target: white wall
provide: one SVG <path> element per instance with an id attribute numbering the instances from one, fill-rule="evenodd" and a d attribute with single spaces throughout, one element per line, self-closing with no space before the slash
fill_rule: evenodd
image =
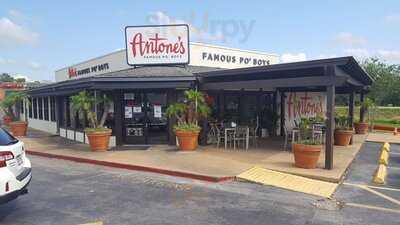
<path id="1" fill-rule="evenodd" d="M 44 106 L 42 109 L 43 119 L 38 119 L 33 118 L 33 114 L 31 119 L 29 116 L 25 117 L 25 113 L 28 113 L 29 109 L 28 106 L 28 102 L 24 102 L 24 113 L 20 113 L 20 120 L 25 120 L 26 117 L 27 119 L 28 125 L 31 129 L 32 128 L 46 132 L 53 134 L 57 134 L 57 123 L 53 121 L 50 121 L 51 117 L 51 116 L 50 98 L 45 98 L 48 102 L 48 110 L 49 120 L 44 120 Z M 33 101 L 29 103 L 32 104 L 32 111 L 33 109 Z M 37 105 L 39 104 L 37 100 Z"/>
<path id="2" fill-rule="evenodd" d="M 79 131 L 76 131 L 69 129 L 60 128 L 60 136 L 63 137 L 67 138 L 67 139 L 75 141 L 86 144 L 89 144 L 87 135 L 83 132 Z M 109 146 L 110 148 L 116 146 L 116 138 L 115 136 L 111 136 Z"/>
<path id="3" fill-rule="evenodd" d="M 29 127 L 49 133 L 53 134 L 57 134 L 57 123 L 55 122 L 48 121 L 36 119 L 30 118 L 28 118 L 28 125 Z M 24 114 L 21 114 L 21 116 L 24 116 Z M 20 117 L 23 118 L 25 117 Z"/>
<path id="4" fill-rule="evenodd" d="M 190 45 L 190 61 L 189 65 L 222 68 L 226 69 L 247 67 L 260 66 L 265 65 L 265 61 L 271 64 L 279 63 L 279 55 L 274 54 L 230 48 L 191 42 Z M 126 51 L 124 49 L 102 56 L 98 57 L 76 64 L 60 69 L 55 72 L 55 79 L 57 82 L 71 79 L 77 79 L 86 77 L 133 68 L 127 64 L 126 57 Z M 91 72 L 80 75 L 69 79 L 69 68 L 78 71 L 88 70 Z M 92 67 L 97 70 L 91 70 Z M 101 66 L 102 70 L 98 70 Z M 105 67 L 102 65 L 108 65 Z"/>

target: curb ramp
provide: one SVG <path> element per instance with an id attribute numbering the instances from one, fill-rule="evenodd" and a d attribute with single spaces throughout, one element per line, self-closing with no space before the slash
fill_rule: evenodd
<path id="1" fill-rule="evenodd" d="M 257 166 L 256 166 L 238 175 L 237 178 L 252 182 L 276 187 L 294 191 L 318 196 L 326 198 L 330 198 L 338 186 L 339 184 L 322 181 L 312 179 L 294 175 L 275 171 L 267 169 Z"/>

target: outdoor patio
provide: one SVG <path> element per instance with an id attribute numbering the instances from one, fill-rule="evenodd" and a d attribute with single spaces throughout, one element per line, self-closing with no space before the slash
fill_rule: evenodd
<path id="1" fill-rule="evenodd" d="M 328 170 L 324 169 L 324 164 L 325 156 L 322 151 L 317 169 L 306 169 L 296 168 L 293 164 L 294 160 L 291 152 L 283 150 L 283 139 L 277 137 L 260 140 L 259 147 L 247 150 L 241 149 L 231 149 L 217 148 L 211 145 L 207 146 L 201 146 L 196 152 L 183 152 L 177 151 L 175 146 L 161 145 L 153 146 L 146 150 L 130 150 L 126 147 L 119 151 L 97 152 L 91 152 L 88 146 L 59 137 L 35 130 L 30 130 L 27 137 L 21 138 L 25 143 L 27 151 L 32 154 L 44 154 L 48 156 L 58 156 L 70 158 L 112 163 L 158 169 L 158 170 L 178 172 L 189 174 L 212 177 L 221 179 L 234 177 L 239 174 L 257 165 L 269 169 L 303 176 L 333 182 L 339 182 L 348 167 L 358 152 L 367 136 L 363 135 L 355 135 L 353 145 L 346 147 L 334 146 L 334 166 L 332 170 Z"/>

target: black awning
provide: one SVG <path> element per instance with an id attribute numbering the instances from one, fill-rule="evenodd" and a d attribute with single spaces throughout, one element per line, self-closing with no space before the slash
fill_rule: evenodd
<path id="1" fill-rule="evenodd" d="M 202 89 L 271 89 L 275 88 L 279 89 L 300 88 L 300 87 L 307 88 L 323 87 L 329 84 L 333 84 L 337 87 L 342 88 L 364 89 L 371 85 L 373 81 L 371 77 L 365 72 L 353 57 L 341 57 L 337 58 L 325 59 L 290 63 L 277 64 L 266 66 L 244 68 L 203 72 L 197 73 Z M 326 76 L 328 67 L 335 68 L 335 77 Z"/>
<path id="2" fill-rule="evenodd" d="M 107 77 L 101 76 L 97 77 L 96 76 L 92 77 L 65 81 L 43 86 L 33 89 L 27 91 L 29 95 L 34 96 L 45 96 L 70 95 L 78 92 L 84 90 L 106 90 L 129 89 L 160 89 L 183 88 L 189 88 L 193 86 L 195 82 L 195 77 L 192 76 L 188 77 L 147 77 L 145 78 L 141 77 L 137 78 L 131 77 Z"/>

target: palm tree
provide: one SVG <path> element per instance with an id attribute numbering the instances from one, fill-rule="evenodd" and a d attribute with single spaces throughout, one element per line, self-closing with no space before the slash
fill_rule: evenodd
<path id="1" fill-rule="evenodd" d="M 82 111 L 85 113 L 88 119 L 91 128 L 96 129 L 102 129 L 104 125 L 106 118 L 110 108 L 110 99 L 105 95 L 104 95 L 98 99 L 96 99 L 92 93 L 86 91 L 82 91 L 75 95 L 70 97 L 73 109 L 77 112 Z M 96 113 L 93 109 L 95 108 L 98 103 L 104 103 L 104 110 L 100 122 L 98 121 Z"/>
<path id="2" fill-rule="evenodd" d="M 176 130 L 200 130 L 200 127 L 198 126 L 198 122 L 200 118 L 209 116 L 210 110 L 207 104 L 203 93 L 196 90 L 187 90 L 184 92 L 185 98 L 184 103 L 177 103 L 173 104 L 168 107 L 166 112 L 169 117 L 176 117 L 177 121 L 177 125 L 175 127 Z"/>

